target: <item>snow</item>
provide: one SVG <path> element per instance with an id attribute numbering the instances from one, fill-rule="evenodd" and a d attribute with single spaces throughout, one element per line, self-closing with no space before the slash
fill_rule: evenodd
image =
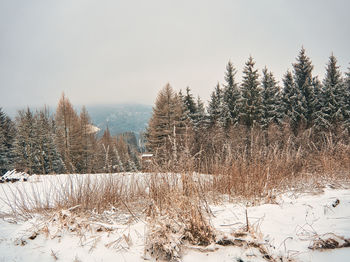
<path id="1" fill-rule="evenodd" d="M 89 130 L 88 130 L 90 134 L 93 133 L 98 133 L 101 129 L 99 127 L 89 124 L 88 127 Z"/>
<path id="2" fill-rule="evenodd" d="M 270 252 L 277 255 L 283 255 L 303 261 L 329 261 L 329 258 L 333 256 L 337 257 L 337 261 L 349 261 L 350 253 L 350 248 L 338 249 L 323 252 L 313 251 L 308 248 L 318 235 L 322 236 L 324 234 L 331 233 L 348 238 L 350 237 L 350 190 L 346 189 L 336 189 L 326 188 L 324 191 L 317 194 L 302 194 L 290 193 L 280 196 L 276 204 L 266 204 L 247 208 L 249 223 L 255 225 L 257 229 L 262 236 L 262 240 L 270 245 Z M 214 227 L 221 231 L 228 232 L 233 232 L 246 224 L 245 212 L 246 208 L 243 204 L 228 204 L 220 206 L 212 206 L 211 208 L 215 216 L 212 220 Z M 339 204 L 334 207 L 332 206 L 338 198 Z"/>
<path id="3" fill-rule="evenodd" d="M 66 232 L 63 236 L 59 237 L 51 238 L 44 235 L 40 234 L 32 241 L 27 238 L 32 234 L 33 228 L 38 226 L 38 219 L 33 219 L 24 223 L 12 224 L 4 221 L 0 222 L 0 261 L 54 261 L 54 253 L 60 261 L 139 261 L 143 253 L 143 234 L 145 225 L 140 222 L 129 227 L 121 227 L 112 233 L 104 232 L 98 235 L 86 234 L 82 237 Z M 125 242 L 124 235 L 129 237 L 134 240 L 130 245 Z M 21 245 L 23 241 L 27 241 L 25 245 Z"/>
<path id="4" fill-rule="evenodd" d="M 27 179 L 28 179 L 29 175 L 27 173 L 23 172 L 18 172 L 15 170 L 11 170 L 13 171 L 8 171 L 0 178 L 4 181 L 6 181 L 6 179 L 11 180 L 19 180 L 23 181 Z"/>
<path id="5" fill-rule="evenodd" d="M 147 153 L 145 153 L 141 155 L 141 158 L 148 157 L 153 157 L 153 154 Z"/>
<path id="6" fill-rule="evenodd" d="M 280 195 L 271 203 L 252 206 L 241 201 L 234 203 L 227 202 L 223 204 L 209 206 L 214 216 L 210 216 L 210 222 L 215 229 L 223 235 L 228 236 L 246 226 L 246 209 L 250 226 L 254 231 L 258 241 L 265 246 L 269 253 L 277 257 L 281 255 L 299 261 L 311 262 L 336 261 L 349 261 L 350 253 L 350 248 L 343 248 L 324 251 L 311 250 L 309 248 L 317 237 L 325 237 L 334 234 L 339 237 L 350 238 L 350 189 L 336 189 L 328 187 L 316 193 L 304 193 L 288 192 Z M 69 210 L 63 210 L 49 218 L 38 214 L 26 221 L 7 217 L 0 220 L 0 261 L 55 261 L 55 255 L 59 261 L 143 261 L 150 258 L 144 252 L 145 241 L 148 227 L 146 222 L 142 219 L 129 223 L 124 223 L 131 218 L 130 214 L 116 214 L 113 209 L 105 212 L 113 219 L 113 223 L 106 223 L 102 221 L 90 221 L 83 217 L 73 217 L 73 213 Z M 253 249 L 234 246 L 221 246 L 216 243 L 206 247 L 187 246 L 183 252 L 181 261 L 240 261 L 266 261 Z M 16 192 L 31 192 L 36 191 L 43 195 L 48 193 L 48 187 L 55 185 L 61 185 L 70 179 L 78 179 L 83 175 L 35 175 L 29 176 L 27 182 L 8 183 L 0 184 L 0 213 L 12 211 L 5 201 L 16 196 Z M 145 181 L 150 174 L 133 174 L 112 174 L 126 181 L 134 179 Z M 57 224 L 58 216 L 71 218 L 76 222 L 69 227 L 63 228 Z M 99 179 L 110 174 L 98 175 L 88 175 L 93 179 Z M 47 231 L 43 230 L 46 225 Z"/>

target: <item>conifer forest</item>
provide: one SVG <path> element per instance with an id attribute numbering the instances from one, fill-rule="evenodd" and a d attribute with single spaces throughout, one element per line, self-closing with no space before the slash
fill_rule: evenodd
<path id="1" fill-rule="evenodd" d="M 313 64 L 303 47 L 291 67 L 279 82 L 267 67 L 260 69 L 256 68 L 254 59 L 250 56 L 243 67 L 241 83 L 236 78 L 237 69 L 230 60 L 224 73 L 224 82 L 214 85 L 207 105 L 192 93 L 190 87 L 177 91 L 168 83 L 160 90 L 155 102 L 152 115 L 145 133 L 141 135 L 145 145 L 130 142 L 121 135 L 113 137 L 107 128 L 99 138 L 96 130 L 85 107 L 78 114 L 64 93 L 58 103 L 56 111 L 52 113 L 45 107 L 35 111 L 28 108 L 18 111 L 17 116 L 11 120 L 0 108 L 0 152 L 1 158 L 0 169 L 3 174 L 12 168 L 32 174 L 133 172 L 141 169 L 140 151 L 153 154 L 151 169 L 158 172 L 172 171 L 179 172 L 189 170 L 197 172 L 211 174 L 227 172 L 235 166 L 244 163 L 243 159 L 251 163 L 256 161 L 271 162 L 272 154 L 277 154 L 279 159 L 292 155 L 302 154 L 301 159 L 286 169 L 296 175 L 302 169 L 324 169 L 320 163 L 325 155 L 342 154 L 346 155 L 343 150 L 349 145 L 350 117 L 350 72 L 342 72 L 337 64 L 337 58 L 332 54 L 327 62 L 324 76 L 313 75 Z M 349 162 L 340 161 L 336 166 L 340 169 L 348 167 Z M 315 163 L 304 161 L 311 156 Z"/>
<path id="2" fill-rule="evenodd" d="M 146 130 L 139 134 L 129 132 L 112 136 L 108 128 L 101 130 L 95 126 L 84 106 L 77 112 L 66 95 L 62 93 L 54 113 L 46 107 L 33 110 L 28 107 L 19 111 L 13 120 L 0 107 L 0 219 L 0 259 L 18 261 L 36 261 L 38 255 L 44 261 L 95 261 L 102 258 L 106 261 L 200 261 L 270 261 L 274 262 L 325 261 L 335 257 L 339 261 L 348 261 L 349 234 L 350 114 L 350 71 L 342 72 L 333 53 L 326 64 L 324 76 L 313 75 L 313 63 L 302 47 L 292 66 L 279 82 L 268 68 L 257 69 L 251 55 L 241 69 L 236 68 L 231 60 L 224 71 L 224 82 L 214 85 L 208 102 L 194 95 L 189 87 L 178 91 L 168 83 L 159 91 Z M 242 80 L 237 79 L 237 70 L 242 70 Z"/>

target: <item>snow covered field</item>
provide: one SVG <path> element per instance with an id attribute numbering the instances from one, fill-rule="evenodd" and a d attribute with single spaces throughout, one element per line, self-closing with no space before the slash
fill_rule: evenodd
<path id="1" fill-rule="evenodd" d="M 321 238 L 326 239 L 330 237 L 343 241 L 339 237 L 350 238 L 350 190 L 328 187 L 317 193 L 299 193 L 291 192 L 278 196 L 272 203 L 246 207 L 245 203 L 227 203 L 209 206 L 212 212 L 209 221 L 223 239 L 232 239 L 231 233 L 237 232 L 246 226 L 246 208 L 250 227 L 254 234 L 258 243 L 265 247 L 268 253 L 276 257 L 282 256 L 293 261 L 349 261 L 350 253 L 350 248 L 331 249 L 326 251 L 316 251 L 309 248 L 315 240 Z M 129 213 L 123 213 L 113 208 L 96 217 L 104 219 L 92 219 L 75 215 L 72 209 L 63 210 L 45 216 L 38 214 L 27 220 L 21 220 L 9 217 L 0 218 L 0 262 L 15 261 L 140 261 L 146 259 L 152 260 L 149 255 L 145 253 L 145 243 L 149 227 L 145 218 L 141 216 L 136 217 Z M 234 246 L 230 245 L 225 246 L 214 243 L 207 247 L 187 246 L 180 261 L 268 261 L 258 254 L 256 248 Z M 60 189 L 70 176 L 66 175 L 46 176 L 30 176 L 27 182 L 5 183 L 0 185 L 0 213 L 12 211 L 7 203 L 14 200 L 18 192 L 27 192 L 26 197 L 30 198 L 30 192 L 38 192 L 42 195 L 55 194 L 53 188 Z M 147 178 L 147 174 L 128 174 L 122 175 L 116 174 L 113 176 L 123 176 L 125 181 L 140 179 L 141 185 Z M 103 177 L 99 175 L 91 175 L 93 179 Z"/>

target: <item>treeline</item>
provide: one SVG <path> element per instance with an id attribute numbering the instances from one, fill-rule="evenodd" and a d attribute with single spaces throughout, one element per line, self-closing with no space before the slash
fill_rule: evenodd
<path id="1" fill-rule="evenodd" d="M 302 147 L 310 152 L 319 150 L 327 139 L 335 143 L 340 142 L 349 144 L 350 116 L 350 71 L 343 75 L 338 66 L 336 56 L 331 55 L 326 66 L 326 72 L 322 81 L 312 74 L 313 66 L 303 47 L 292 65 L 292 71 L 288 70 L 283 77 L 281 87 L 273 75 L 265 66 L 261 73 L 256 69 L 254 60 L 250 56 L 243 69 L 243 77 L 240 83 L 235 79 L 236 69 L 230 61 L 226 67 L 224 84 L 216 84 L 206 109 L 200 98 L 195 99 L 188 87 L 185 94 L 175 92 L 169 84 L 162 89 L 157 97 L 147 132 L 148 150 L 154 153 L 155 167 L 160 169 L 177 170 L 192 168 L 197 171 L 211 173 L 216 168 L 230 165 L 236 159 L 253 159 L 257 153 L 262 154 L 277 150 L 291 146 L 295 152 Z M 257 148 L 265 150 L 255 150 Z"/>
<path id="2" fill-rule="evenodd" d="M 140 169 L 137 148 L 126 140 L 135 140 L 128 134 L 112 137 L 107 127 L 101 139 L 96 136 L 98 128 L 93 125 L 87 111 L 84 106 L 79 115 L 74 109 L 68 98 L 63 94 L 58 104 L 55 115 L 51 115 L 46 108 L 34 112 L 29 109 L 19 111 L 14 121 L 9 118 L 0 107 L 0 174 L 4 174 L 7 170 L 15 169 L 33 174 L 70 173 L 90 173 L 113 172 L 136 171 Z"/>

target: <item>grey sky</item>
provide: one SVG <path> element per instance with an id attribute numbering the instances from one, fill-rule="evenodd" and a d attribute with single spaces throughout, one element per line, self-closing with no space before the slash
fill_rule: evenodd
<path id="1" fill-rule="evenodd" d="M 350 1 L 346 0 L 323 1 L 317 0 L 244 0 L 240 1 L 228 0 L 224 1 L 156 0 L 123 1 L 59 0 L 54 1 L 0 0 L 0 107 L 35 105 L 56 105 L 63 90 L 74 104 L 86 104 L 131 102 L 153 104 L 158 91 L 168 82 L 177 90 L 190 86 L 195 95 L 199 94 L 206 101 L 218 80 L 222 83 L 225 67 L 229 58 L 238 70 L 238 78 L 250 53 L 256 61 L 258 69 L 262 69 L 265 65 L 274 72 L 278 80 L 293 63 L 302 45 L 306 48 L 307 53 L 311 58 L 315 67 L 314 73 L 323 77 L 325 65 L 332 50 L 338 59 L 342 71 L 346 71 L 350 61 L 350 17 L 347 13 L 350 9 Z"/>

